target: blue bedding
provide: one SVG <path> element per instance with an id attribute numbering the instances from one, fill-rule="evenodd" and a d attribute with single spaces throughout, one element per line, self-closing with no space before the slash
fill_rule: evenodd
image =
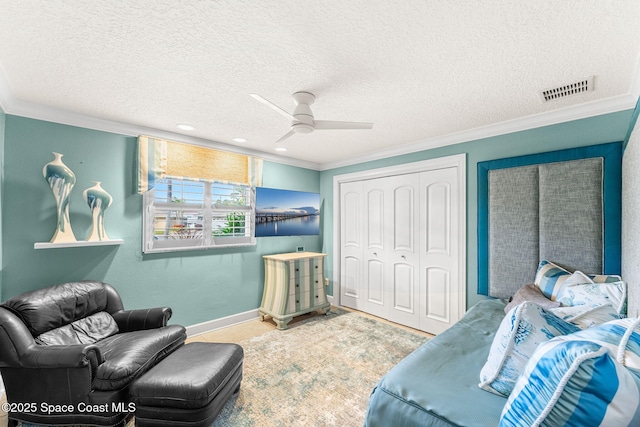
<path id="1" fill-rule="evenodd" d="M 372 392 L 365 420 L 365 427 L 390 427 L 497 426 L 507 399 L 478 388 L 480 370 L 485 363 L 495 334 L 504 316 L 505 303 L 500 300 L 483 300 L 471 308 L 460 321 L 450 328 L 421 346 L 395 366 L 381 379 Z"/>

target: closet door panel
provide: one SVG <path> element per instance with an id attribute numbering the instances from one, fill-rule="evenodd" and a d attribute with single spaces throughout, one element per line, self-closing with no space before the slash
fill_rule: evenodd
<path id="1" fill-rule="evenodd" d="M 386 178 L 368 180 L 363 182 L 363 191 L 366 209 L 362 217 L 365 243 L 364 258 L 366 265 L 363 278 L 366 291 L 366 297 L 363 303 L 363 310 L 374 315 L 386 318 L 389 306 L 388 292 L 386 288 L 388 283 L 387 252 L 390 244 L 386 230 L 388 223 L 389 217 L 386 207 L 390 199 L 388 192 Z"/>
<path id="2" fill-rule="evenodd" d="M 417 328 L 419 324 L 419 302 L 416 298 L 418 293 L 419 237 L 418 229 L 419 205 L 418 200 L 420 177 L 418 173 L 386 177 L 389 201 L 386 205 L 387 215 L 390 219 L 387 226 L 388 249 L 385 253 L 386 264 L 390 267 L 386 278 L 388 297 L 388 313 L 387 318 L 392 321 Z"/>
<path id="3" fill-rule="evenodd" d="M 425 314 L 428 319 L 438 322 L 444 322 L 448 323 L 450 321 L 449 302 L 449 297 L 451 292 L 450 279 L 450 275 L 448 271 L 438 267 L 428 267 L 426 270 L 426 291 L 423 295 L 425 299 L 426 312 Z"/>
<path id="4" fill-rule="evenodd" d="M 451 229 L 450 224 L 451 220 L 450 209 L 451 201 L 450 203 L 451 187 L 449 183 L 439 181 L 432 184 L 427 184 L 425 189 L 426 197 L 426 227 L 425 231 L 426 247 L 426 253 L 431 254 L 439 254 L 450 255 L 451 243 L 450 235 Z"/>
<path id="5" fill-rule="evenodd" d="M 413 265 L 398 263 L 394 267 L 394 292 L 393 305 L 394 310 L 398 310 L 412 314 L 416 313 L 415 286 L 415 279 L 414 281 L 415 269 Z"/>
<path id="6" fill-rule="evenodd" d="M 451 167 L 421 173 L 420 193 L 421 213 L 421 251 L 420 262 L 421 268 L 420 287 L 420 328 L 434 334 L 442 332 L 459 318 L 458 302 L 460 297 L 458 289 L 459 255 L 458 238 L 462 224 L 457 220 L 459 213 L 457 168 Z"/>
<path id="7" fill-rule="evenodd" d="M 364 292 L 363 277 L 363 253 L 364 249 L 363 234 L 361 226 L 363 211 L 363 186 L 361 181 L 340 184 L 340 200 L 342 212 L 341 217 L 341 272 L 340 276 L 341 286 L 340 304 L 357 309 L 363 309 L 363 297 Z"/>
<path id="8" fill-rule="evenodd" d="M 366 202 L 367 206 L 365 218 L 365 234 L 367 242 L 367 249 L 374 250 L 380 250 L 384 248 L 384 192 L 378 188 L 373 188 L 366 192 Z M 367 187 L 376 183 L 368 183 Z"/>
<path id="9" fill-rule="evenodd" d="M 367 277 L 368 277 L 367 284 L 367 302 L 383 306 L 385 301 L 384 294 L 384 264 L 378 260 L 368 260 Z"/>
<path id="10" fill-rule="evenodd" d="M 415 247 L 414 243 L 416 232 L 415 197 L 417 188 L 412 185 L 402 185 L 394 189 L 393 206 L 393 228 L 394 232 L 393 241 L 395 251 L 404 251 L 415 252 Z"/>
<path id="11" fill-rule="evenodd" d="M 360 266 L 360 259 L 352 256 L 346 256 L 343 260 L 343 266 L 342 270 L 343 280 L 342 279 L 343 287 L 343 296 L 358 298 L 359 292 L 358 285 L 361 281 Z"/>

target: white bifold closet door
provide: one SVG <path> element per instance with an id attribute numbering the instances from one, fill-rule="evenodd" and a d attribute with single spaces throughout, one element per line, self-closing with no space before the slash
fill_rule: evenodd
<path id="1" fill-rule="evenodd" d="M 457 243 L 462 224 L 457 220 L 460 207 L 457 196 L 458 180 L 457 166 L 416 173 L 341 183 L 341 304 L 402 324 L 436 334 L 443 331 L 460 318 L 458 290 L 460 253 Z"/>

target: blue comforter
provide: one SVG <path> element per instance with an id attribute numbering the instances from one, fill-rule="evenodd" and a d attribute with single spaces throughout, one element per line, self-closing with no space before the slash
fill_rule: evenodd
<path id="1" fill-rule="evenodd" d="M 421 346 L 389 371 L 379 382 L 372 392 L 365 420 L 365 427 L 388 427 L 497 426 L 507 399 L 478 388 L 480 370 L 485 363 L 495 334 L 504 316 L 504 303 L 499 300 L 484 300 L 472 307 L 458 323 Z"/>

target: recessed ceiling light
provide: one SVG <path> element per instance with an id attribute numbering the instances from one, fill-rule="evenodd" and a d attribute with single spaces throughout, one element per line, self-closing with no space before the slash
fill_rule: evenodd
<path id="1" fill-rule="evenodd" d="M 240 137 L 235 137 L 232 139 L 234 142 L 241 143 L 247 142 L 247 139 Z"/>
<path id="2" fill-rule="evenodd" d="M 195 129 L 194 126 L 187 124 L 179 124 L 175 126 L 181 130 L 190 131 L 191 131 Z"/>
<path id="3" fill-rule="evenodd" d="M 277 151 L 282 152 L 288 151 L 287 150 L 287 148 L 282 147 L 278 147 L 274 149 Z"/>

